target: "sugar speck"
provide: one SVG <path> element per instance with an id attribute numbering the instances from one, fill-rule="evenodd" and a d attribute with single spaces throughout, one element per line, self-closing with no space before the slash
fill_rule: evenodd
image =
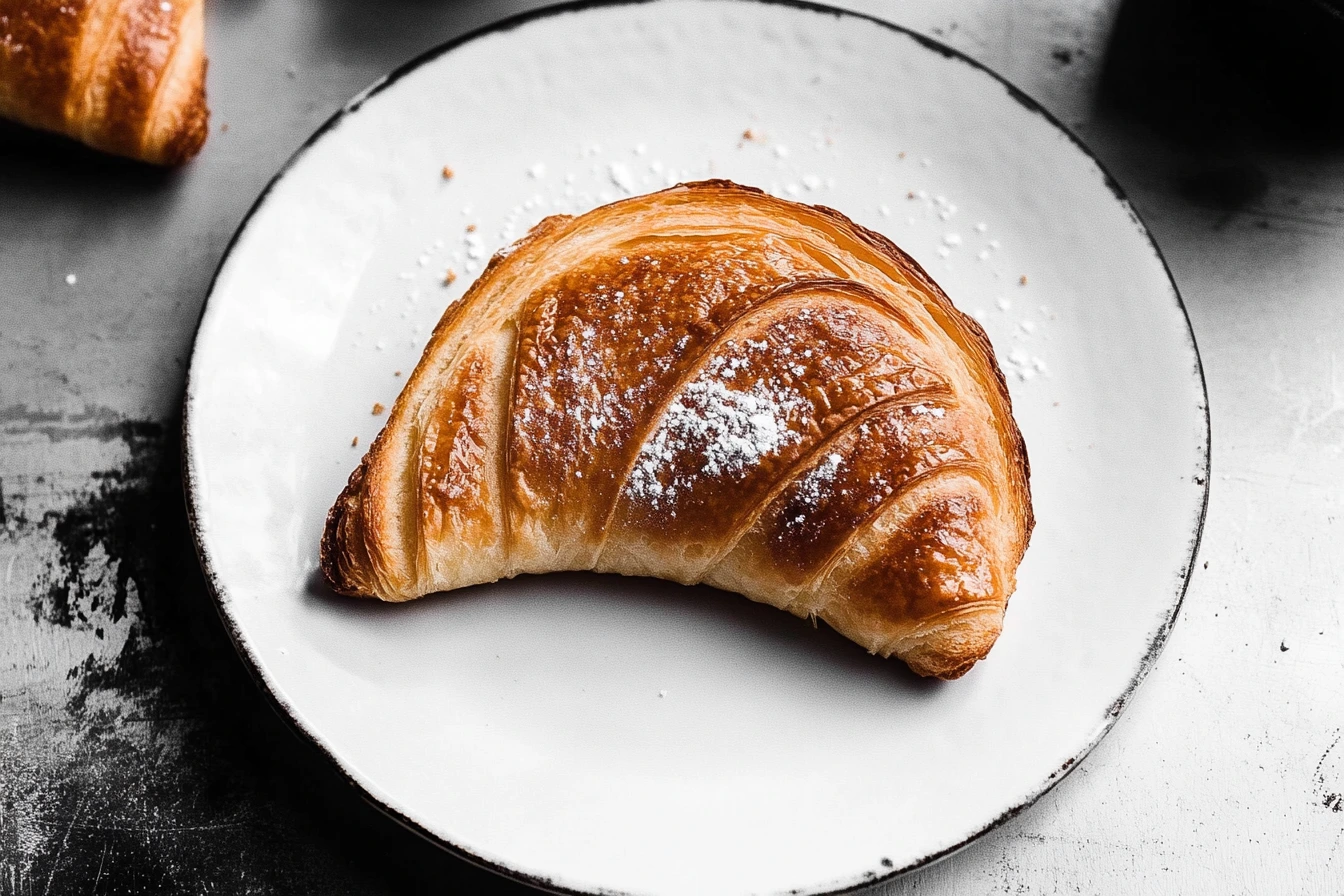
<path id="1" fill-rule="evenodd" d="M 77 277 L 75 273 L 68 273 L 65 278 L 66 285 L 72 286 L 76 285 L 77 281 Z"/>

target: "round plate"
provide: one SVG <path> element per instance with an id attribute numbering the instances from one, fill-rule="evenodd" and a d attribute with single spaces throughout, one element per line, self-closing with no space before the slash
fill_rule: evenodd
<path id="1" fill-rule="evenodd" d="M 199 328 L 186 400 L 187 489 L 203 566 L 242 654 L 284 711 L 376 804 L 449 849 L 520 879 L 562 891 L 655 894 L 821 893 L 858 886 L 944 856 L 1035 800 L 1103 736 L 1154 659 L 1177 612 L 1199 535 L 1207 488 L 1207 405 L 1193 336 L 1163 261 L 1134 212 L 1092 157 L 1046 113 L 990 72 L 947 48 L 876 20 L 798 4 L 674 2 L 564 7 L 510 21 L 428 54 L 354 100 L 300 151 L 258 202 L 221 266 Z M 998 646 L 961 681 L 933 683 L 779 611 L 708 589 L 591 575 L 534 576 L 395 606 L 331 595 L 315 569 L 325 513 L 377 430 L 435 322 L 492 253 L 543 216 L 712 175 L 838 209 L 903 245 L 992 336 L 1030 453 L 1037 525 Z"/>

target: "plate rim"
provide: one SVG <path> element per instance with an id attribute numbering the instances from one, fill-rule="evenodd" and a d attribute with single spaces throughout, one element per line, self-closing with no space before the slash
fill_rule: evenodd
<path id="1" fill-rule="evenodd" d="M 202 328 L 220 277 L 242 236 L 277 185 L 325 135 L 372 98 L 411 73 L 468 43 L 551 17 L 593 9 L 648 5 L 675 0 L 562 0 L 478 26 L 418 54 L 354 95 L 304 140 L 263 187 L 227 243 L 209 283 L 194 330 L 181 407 L 180 457 L 185 505 L 192 541 L 213 606 L 247 671 L 269 705 L 296 736 L 318 750 L 360 797 L 399 825 L 459 859 L 513 881 L 563 896 L 631 896 L 635 894 L 596 885 L 589 890 L 570 886 L 477 855 L 470 848 L 437 835 L 412 818 L 371 793 L 301 719 L 293 706 L 271 687 L 257 657 L 231 614 L 223 583 L 213 565 L 198 521 L 199 483 L 193 460 L 191 417 L 194 396 L 193 381 Z M 1203 491 L 1173 604 L 1152 635 L 1134 674 L 1106 711 L 1092 738 L 1023 799 L 954 844 L 890 870 L 837 886 L 789 890 L 790 896 L 845 896 L 885 883 L 948 858 L 1031 807 L 1072 772 L 1110 732 L 1160 656 L 1179 615 L 1194 572 L 1208 512 L 1212 463 L 1212 434 L 1207 382 L 1189 311 L 1165 255 L 1116 178 L 1079 136 L 1052 112 L 992 68 L 961 51 L 910 28 L 867 13 L 839 8 L 814 0 L 726 0 L 730 3 L 790 8 L 845 19 L 862 20 L 913 40 L 919 46 L 990 76 L 1022 107 L 1045 120 L 1098 168 L 1106 187 L 1125 210 L 1161 265 L 1184 325 L 1185 340 L 1194 360 L 1194 372 L 1202 395 L 1203 441 L 1193 476 Z"/>

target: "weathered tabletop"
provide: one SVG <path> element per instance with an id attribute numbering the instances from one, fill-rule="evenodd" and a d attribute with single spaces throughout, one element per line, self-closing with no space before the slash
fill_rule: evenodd
<path id="1" fill-rule="evenodd" d="M 348 97 L 402 61 L 439 42 L 535 3 L 314 0 L 217 0 L 208 7 L 212 136 L 201 158 L 179 174 L 153 172 L 3 126 L 0 136 L 0 892 L 402 892 L 413 889 L 525 892 L 447 856 L 372 810 L 271 711 L 237 659 L 206 596 L 186 527 L 180 492 L 178 410 L 194 326 L 220 254 L 254 197 L 291 152 Z M 938 37 L 1003 73 L 1072 126 L 1114 172 L 1163 247 L 1187 303 L 1206 369 L 1213 417 L 1213 484 L 1203 549 L 1170 645 L 1117 726 L 1080 768 L 1032 808 L 945 862 L 886 886 L 883 893 L 1095 892 L 1344 893 L 1344 641 L 1340 502 L 1344 497 L 1344 93 L 1313 65 L 1344 48 L 1312 44 L 1325 26 L 1277 43 L 1275 16 L 1254 18 L 1256 2 L 1216 4 L 1217 15 L 1199 15 L 1195 0 L 855 1 L 847 4 Z"/>

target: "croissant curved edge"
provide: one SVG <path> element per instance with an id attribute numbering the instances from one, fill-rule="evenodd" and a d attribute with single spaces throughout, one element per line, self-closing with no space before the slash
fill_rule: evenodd
<path id="1" fill-rule="evenodd" d="M 322 573 L 338 593 L 397 601 L 528 573 L 591 570 L 709 584 L 826 624 L 877 655 L 898 657 L 920 675 L 956 679 L 987 654 L 997 638 L 1033 524 L 1026 449 L 988 338 L 901 248 L 832 209 L 789 202 L 728 181 L 714 179 L 622 200 L 580 216 L 552 216 L 491 259 L 479 279 L 446 311 L 379 433 L 328 515 L 320 552 Z"/>

